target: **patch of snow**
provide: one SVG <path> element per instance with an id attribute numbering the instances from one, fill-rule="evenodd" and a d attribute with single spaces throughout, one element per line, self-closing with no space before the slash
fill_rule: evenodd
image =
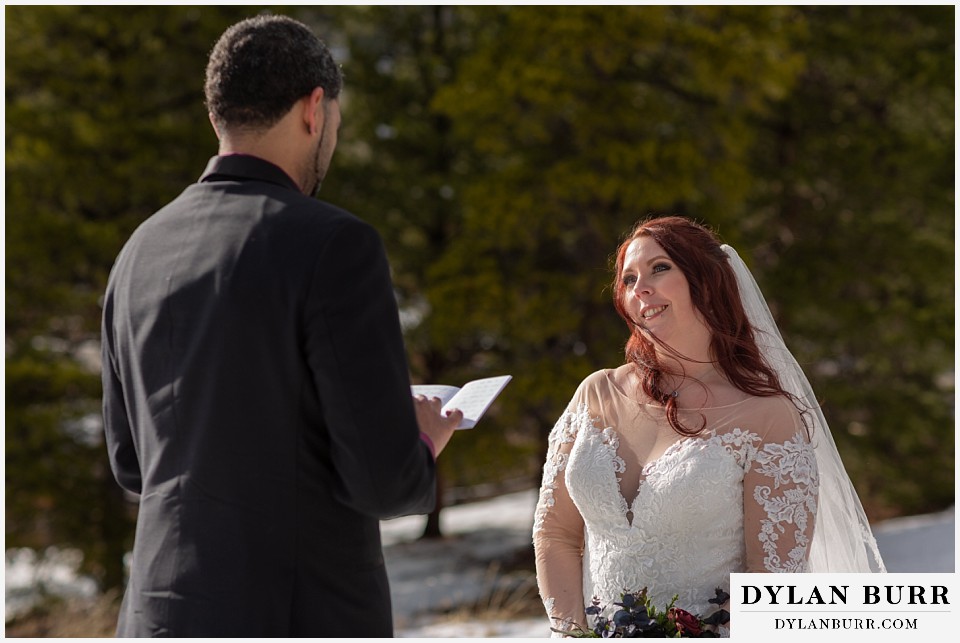
<path id="1" fill-rule="evenodd" d="M 506 561 L 530 547 L 533 515 L 537 499 L 537 489 L 500 496 L 487 501 L 445 508 L 441 514 L 441 530 L 446 536 L 438 540 L 418 540 L 426 523 L 426 516 L 410 516 L 382 522 L 381 526 L 386 564 L 390 580 L 395 624 L 398 637 L 448 636 L 440 631 L 456 631 L 458 636 L 488 637 L 490 631 L 504 631 L 499 636 L 522 636 L 512 633 L 518 626 L 512 621 L 501 623 L 466 622 L 465 609 L 485 606 L 491 599 L 509 601 L 509 597 L 536 591 L 532 572 L 502 572 L 499 561 Z M 546 616 L 535 621 L 540 636 L 549 635 Z"/>
<path id="2" fill-rule="evenodd" d="M 550 638 L 550 633 L 548 619 L 544 618 L 527 618 L 510 621 L 496 622 L 489 622 L 481 620 L 460 622 L 455 620 L 448 620 L 425 625 L 421 627 L 399 630 L 394 634 L 398 638 Z"/>
<path id="3" fill-rule="evenodd" d="M 39 555 L 35 550 L 27 548 L 16 548 L 5 550 L 5 619 L 9 619 L 28 610 L 45 595 L 91 598 L 97 595 L 97 587 L 93 579 L 80 575 L 77 571 L 82 560 L 82 553 L 78 550 L 49 547 Z"/>
<path id="4" fill-rule="evenodd" d="M 951 573 L 955 571 L 955 506 L 947 510 L 933 514 L 896 518 L 881 522 L 872 528 L 888 572 L 895 573 Z"/>

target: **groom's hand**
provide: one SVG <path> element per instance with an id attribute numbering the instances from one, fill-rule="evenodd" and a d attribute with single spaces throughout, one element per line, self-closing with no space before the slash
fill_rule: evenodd
<path id="1" fill-rule="evenodd" d="M 441 412 L 442 403 L 438 397 L 428 398 L 418 394 L 414 399 L 414 403 L 418 425 L 421 431 L 429 437 L 434 446 L 436 457 L 444 449 L 462 420 L 463 416 L 462 412 L 458 410 L 448 411 L 445 417 Z"/>

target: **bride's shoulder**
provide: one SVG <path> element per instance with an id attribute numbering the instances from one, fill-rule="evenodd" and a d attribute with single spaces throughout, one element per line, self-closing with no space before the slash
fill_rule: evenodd
<path id="1" fill-rule="evenodd" d="M 608 393 L 613 388 L 618 388 L 623 389 L 627 381 L 630 370 L 629 365 L 625 365 L 617 368 L 606 368 L 595 371 L 583 379 L 579 387 L 583 393 L 588 391 Z"/>
<path id="2" fill-rule="evenodd" d="M 751 424 L 763 438 L 765 442 L 785 442 L 804 432 L 804 424 L 801 412 L 791 399 L 783 395 L 752 396 L 745 400 L 740 408 L 741 413 L 749 419 Z"/>
<path id="3" fill-rule="evenodd" d="M 569 405 L 568 409 L 579 409 L 582 404 L 594 414 L 599 412 L 612 399 L 617 397 L 617 385 L 615 381 L 615 372 L 619 369 L 611 369 L 607 368 L 595 371 L 585 377 L 577 387 Z"/>

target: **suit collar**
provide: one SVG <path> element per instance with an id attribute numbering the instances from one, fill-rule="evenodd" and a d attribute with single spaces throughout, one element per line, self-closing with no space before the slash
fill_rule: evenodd
<path id="1" fill-rule="evenodd" d="M 269 182 L 301 192 L 300 188 L 292 178 L 283 170 L 274 164 L 255 156 L 245 154 L 216 155 L 209 160 L 204 172 L 200 178 L 200 182 L 205 182 L 227 180 L 259 180 Z"/>

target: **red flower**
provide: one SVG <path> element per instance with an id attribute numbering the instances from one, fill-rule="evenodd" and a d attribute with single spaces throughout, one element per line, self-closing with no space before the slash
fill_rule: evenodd
<path id="1" fill-rule="evenodd" d="M 695 637 L 701 634 L 700 622 L 698 618 L 683 609 L 673 607 L 668 610 L 667 616 L 669 620 L 674 622 L 680 634 Z"/>

